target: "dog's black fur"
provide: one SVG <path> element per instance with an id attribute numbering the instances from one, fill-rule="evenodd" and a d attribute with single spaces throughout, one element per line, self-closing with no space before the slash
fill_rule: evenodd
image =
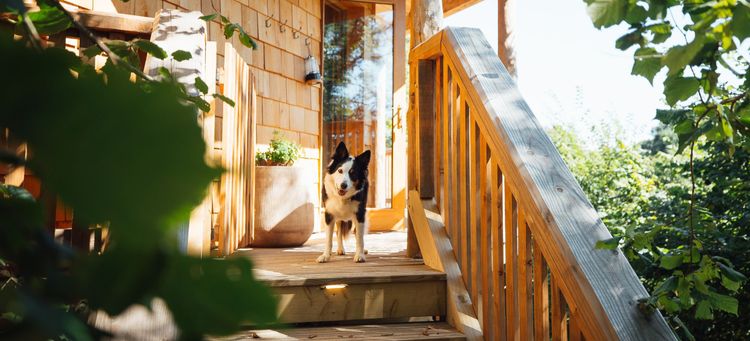
<path id="1" fill-rule="evenodd" d="M 354 158 L 352 167 L 349 175 L 354 185 L 354 188 L 359 191 L 349 199 L 353 205 L 357 205 L 356 217 L 357 221 L 363 224 L 365 223 L 366 209 L 369 188 L 368 173 L 368 169 L 370 158 L 370 151 L 368 150 Z M 340 142 L 335 152 L 332 157 L 332 161 L 327 168 L 327 175 L 333 175 L 342 164 L 352 159 L 344 143 Z M 340 220 L 340 231 L 338 232 L 348 236 L 352 228 L 352 220 Z M 329 198 L 325 186 L 322 186 L 322 201 L 324 209 Z M 325 215 L 326 226 L 336 219 L 333 215 L 326 211 Z"/>
<path id="2" fill-rule="evenodd" d="M 322 255 L 318 257 L 317 262 L 324 263 L 329 261 L 332 253 L 332 245 L 333 233 L 337 225 L 339 229 L 337 233 L 338 241 L 338 248 L 336 254 L 345 256 L 344 243 L 344 237 L 353 230 L 356 238 L 356 246 L 353 261 L 358 262 L 365 262 L 364 237 L 367 231 L 366 208 L 369 187 L 368 176 L 368 169 L 370 158 L 370 150 L 366 151 L 353 158 L 342 141 L 337 147 L 328 166 L 323 180 L 322 199 L 322 204 L 325 210 L 326 236 L 325 250 Z"/>

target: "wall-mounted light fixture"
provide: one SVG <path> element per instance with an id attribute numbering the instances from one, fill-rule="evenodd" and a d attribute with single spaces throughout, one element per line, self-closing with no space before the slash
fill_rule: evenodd
<path id="1" fill-rule="evenodd" d="M 306 37 L 305 41 L 305 45 L 307 46 L 308 53 L 308 57 L 305 58 L 305 82 L 309 85 L 318 84 L 322 82 L 322 78 L 319 69 L 318 63 L 315 57 L 312 55 L 310 47 L 310 39 Z"/>

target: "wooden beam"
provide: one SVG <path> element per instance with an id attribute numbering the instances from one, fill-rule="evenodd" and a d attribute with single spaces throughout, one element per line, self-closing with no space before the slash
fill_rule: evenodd
<path id="1" fill-rule="evenodd" d="M 447 17 L 469 7 L 470 7 L 482 1 L 483 0 L 442 0 L 443 12 L 443 17 Z"/>
<path id="2" fill-rule="evenodd" d="M 119 32 L 145 34 L 151 34 L 154 18 L 148 17 L 124 14 L 106 12 L 88 11 L 80 11 L 72 13 L 75 18 L 87 27 L 97 31 Z"/>
<path id="3" fill-rule="evenodd" d="M 414 222 L 414 227 L 420 229 L 419 235 L 424 236 L 425 243 L 420 242 L 420 246 L 432 250 L 429 254 L 437 253 L 437 257 L 429 259 L 431 263 L 438 262 L 437 266 L 445 271 L 447 279 L 447 321 L 466 336 L 467 340 L 482 340 L 483 336 L 480 323 L 476 316 L 472 301 L 464 281 L 449 238 L 445 230 L 442 218 L 439 214 L 424 209 L 421 200 L 410 198 L 419 198 L 419 193 L 410 193 L 409 216 Z M 426 244 L 431 240 L 433 245 Z M 430 234 L 431 238 L 426 236 Z"/>

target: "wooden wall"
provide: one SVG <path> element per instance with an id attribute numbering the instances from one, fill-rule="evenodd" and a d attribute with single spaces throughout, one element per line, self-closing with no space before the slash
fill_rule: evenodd
<path id="1" fill-rule="evenodd" d="M 73 8 L 153 17 L 159 9 L 181 9 L 189 11 L 200 11 L 207 15 L 218 12 L 238 23 L 258 42 L 258 49 L 252 50 L 241 45 L 236 37 L 230 41 L 240 55 L 250 66 L 256 80 L 257 96 L 257 143 L 259 151 L 267 148 L 275 130 L 303 146 L 303 157 L 297 162 L 297 166 L 305 167 L 320 174 L 320 151 L 321 89 L 319 85 L 311 86 L 304 84 L 304 59 L 308 54 L 308 47 L 317 60 L 321 62 L 322 16 L 322 0 L 131 0 L 126 3 L 119 0 L 62 0 L 66 5 Z M 208 24 L 208 40 L 217 42 L 217 81 L 221 90 L 223 85 L 224 46 L 223 25 L 217 20 Z M 217 112 L 215 154 L 221 156 L 222 120 L 223 116 L 219 104 Z M 310 184 L 319 193 L 319 186 L 317 182 Z M 315 229 L 319 230 L 319 222 L 316 218 Z M 321 203 L 315 202 L 317 209 Z"/>

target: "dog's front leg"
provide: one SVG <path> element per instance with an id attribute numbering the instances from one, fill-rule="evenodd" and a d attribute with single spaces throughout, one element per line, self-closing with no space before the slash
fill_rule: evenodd
<path id="1" fill-rule="evenodd" d="M 337 237 L 337 254 L 340 255 L 345 255 L 344 242 L 344 234 L 343 232 L 344 226 L 342 225 L 346 224 L 350 224 L 349 223 L 343 222 L 338 222 Z"/>
<path id="2" fill-rule="evenodd" d="M 359 263 L 365 262 L 364 237 L 367 229 L 366 225 L 366 221 L 359 221 L 359 219 L 354 219 L 355 228 L 356 242 L 356 246 L 354 258 L 354 262 Z"/>
<path id="3" fill-rule="evenodd" d="M 333 232 L 335 223 L 332 216 L 327 213 L 325 214 L 326 226 L 327 230 L 326 231 L 326 244 L 324 252 L 321 256 L 318 257 L 317 262 L 320 263 L 324 263 L 329 261 L 331 257 L 332 245 Z"/>

